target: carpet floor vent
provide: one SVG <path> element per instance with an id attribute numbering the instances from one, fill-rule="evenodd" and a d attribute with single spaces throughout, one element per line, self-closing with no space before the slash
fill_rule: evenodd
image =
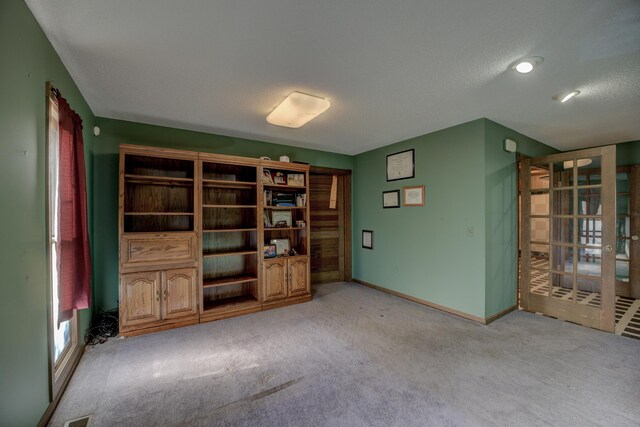
<path id="1" fill-rule="evenodd" d="M 92 417 L 90 414 L 89 416 L 85 416 L 77 419 L 67 421 L 64 425 L 64 427 L 88 427 L 91 425 L 91 421 Z"/>

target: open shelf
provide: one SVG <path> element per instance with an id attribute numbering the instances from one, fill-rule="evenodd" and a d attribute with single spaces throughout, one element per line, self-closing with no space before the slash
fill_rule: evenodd
<path id="1" fill-rule="evenodd" d="M 236 228 L 234 229 L 211 229 L 203 230 L 203 233 L 215 233 L 234 232 L 244 232 L 257 231 L 257 228 Z"/>
<path id="2" fill-rule="evenodd" d="M 222 277 L 214 279 L 204 280 L 203 285 L 204 288 L 208 288 L 224 286 L 239 284 L 256 281 L 258 276 L 252 275 L 244 275 L 238 275 Z"/>
<path id="3" fill-rule="evenodd" d="M 255 189 L 257 184 L 256 182 L 236 181 L 217 180 L 211 179 L 203 179 L 202 182 L 204 187 L 211 188 L 217 188 L 240 189 Z"/>
<path id="4" fill-rule="evenodd" d="M 207 258 L 214 257 L 229 256 L 233 256 L 248 255 L 257 254 L 257 250 L 249 250 L 247 251 L 235 251 L 231 252 L 209 253 L 203 253 L 203 257 Z"/>
<path id="5" fill-rule="evenodd" d="M 238 308 L 238 309 L 251 307 L 260 305 L 259 301 L 251 295 L 240 295 L 242 296 L 237 296 L 219 299 L 214 301 L 206 301 L 203 306 L 203 310 L 205 313 L 207 312 L 232 308 Z"/>
<path id="6" fill-rule="evenodd" d="M 274 227 L 266 228 L 265 226 L 264 230 L 265 232 L 270 231 L 286 231 L 301 230 L 305 230 L 308 228 L 304 227 L 292 227 L 288 228 L 280 227 Z"/>
<path id="7" fill-rule="evenodd" d="M 230 209 L 237 208 L 257 208 L 257 205 L 209 205 L 211 204 L 204 205 L 203 203 L 202 207 L 205 208 L 232 208 Z"/>
<path id="8" fill-rule="evenodd" d="M 282 190 L 280 189 L 288 189 L 295 190 L 306 189 L 306 186 L 287 185 L 283 184 L 264 184 L 262 185 L 266 188 Z"/>
<path id="9" fill-rule="evenodd" d="M 176 186 L 192 186 L 194 181 L 193 178 L 184 178 L 164 176 L 137 175 L 131 174 L 125 174 L 125 179 L 127 184 L 147 184 Z"/>
<path id="10" fill-rule="evenodd" d="M 264 209 L 271 210 L 292 210 L 296 209 L 298 210 L 302 210 L 306 209 L 306 207 L 288 206 L 264 206 Z"/>

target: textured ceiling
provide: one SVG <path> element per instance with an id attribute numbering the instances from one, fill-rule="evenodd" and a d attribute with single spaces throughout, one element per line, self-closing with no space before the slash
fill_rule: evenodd
<path id="1" fill-rule="evenodd" d="M 355 154 L 484 116 L 562 150 L 640 139 L 640 2 L 619 0 L 466 0 L 327 1 L 295 0 L 135 0 L 25 0 L 97 116 L 164 125 L 350 154 Z M 332 108 L 299 130 L 268 125 L 264 117 L 293 89 L 329 98 Z M 544 62 L 529 75 L 520 75 L 508 69 L 513 60 L 530 56 L 543 56 Z M 576 88 L 582 94 L 564 105 L 551 100 L 552 95 Z"/>

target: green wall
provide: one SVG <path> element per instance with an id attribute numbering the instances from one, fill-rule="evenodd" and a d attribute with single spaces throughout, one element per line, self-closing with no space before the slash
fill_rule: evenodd
<path id="1" fill-rule="evenodd" d="M 518 197 L 516 162 L 516 154 L 503 151 L 504 140 L 508 138 L 516 141 L 518 153 L 532 157 L 555 153 L 559 151 L 490 120 L 485 119 L 484 145 L 485 149 L 485 227 L 486 231 L 485 250 L 485 317 L 489 317 L 514 306 L 516 302 L 517 278 Z"/>
<path id="2" fill-rule="evenodd" d="M 35 426 L 48 405 L 47 285 L 45 211 L 45 142 L 46 122 L 45 81 L 52 80 L 73 107 L 83 118 L 85 125 L 85 147 L 87 163 L 88 190 L 91 186 L 92 166 L 92 125 L 94 118 L 91 111 L 23 0 L 1 0 L 0 5 L 0 53 L 2 60 L 0 71 L 0 127 L 2 131 L 0 139 L 0 198 L 5 206 L 0 212 L 0 238 L 4 244 L 0 248 L 0 269 L 3 273 L 1 284 L 0 312 L 3 316 L 0 325 L 0 397 L 0 424 L 8 426 Z M 87 326 L 89 317 L 88 309 L 81 312 L 83 328 Z"/>
<path id="3" fill-rule="evenodd" d="M 504 138 L 516 139 L 519 153 L 532 156 L 554 153 L 554 149 L 487 119 L 473 121 L 361 154 L 355 157 L 354 178 L 353 270 L 355 278 L 422 299 L 484 319 L 516 304 L 517 185 L 516 154 L 503 151 Z M 426 205 L 419 208 L 382 209 L 381 205 L 382 191 L 420 184 L 426 185 Z M 416 164 L 416 178 L 386 183 L 385 170 L 386 155 L 410 148 L 415 148 Z M 361 248 L 361 233 L 363 229 L 374 230 L 374 250 Z"/>
<path id="4" fill-rule="evenodd" d="M 616 145 L 617 166 L 622 166 L 640 164 L 640 141 L 629 141 L 631 142 L 621 143 Z"/>
<path id="5" fill-rule="evenodd" d="M 360 154 L 355 157 L 353 181 L 353 276 L 358 279 L 480 317 L 485 315 L 485 268 L 484 251 L 485 215 L 484 182 L 479 177 L 484 177 L 484 121 L 480 119 Z M 398 209 L 382 209 L 382 191 L 400 189 L 404 186 L 426 185 L 424 207 L 402 207 Z M 386 155 L 412 148 L 415 150 L 415 178 L 397 181 L 387 182 L 385 169 Z M 363 229 L 374 230 L 374 250 L 362 249 L 361 234 Z M 467 235 L 469 227 L 473 228 L 472 236 Z"/>
<path id="6" fill-rule="evenodd" d="M 108 309 L 117 307 L 118 296 L 118 243 L 117 239 L 118 163 L 119 144 L 126 143 L 187 150 L 253 157 L 268 156 L 273 159 L 277 159 L 282 155 L 288 155 L 292 161 L 302 161 L 318 166 L 346 169 L 353 169 L 353 157 L 350 156 L 224 136 L 151 125 L 101 118 L 97 118 L 96 122 L 101 128 L 101 135 L 95 138 L 94 155 L 94 183 L 93 192 L 95 236 L 94 281 L 96 307 Z"/>

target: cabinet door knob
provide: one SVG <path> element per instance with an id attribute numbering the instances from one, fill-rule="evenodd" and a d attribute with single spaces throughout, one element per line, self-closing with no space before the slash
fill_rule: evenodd
<path id="1" fill-rule="evenodd" d="M 159 301 L 160 299 L 160 292 L 158 289 L 156 292 L 156 300 Z"/>

